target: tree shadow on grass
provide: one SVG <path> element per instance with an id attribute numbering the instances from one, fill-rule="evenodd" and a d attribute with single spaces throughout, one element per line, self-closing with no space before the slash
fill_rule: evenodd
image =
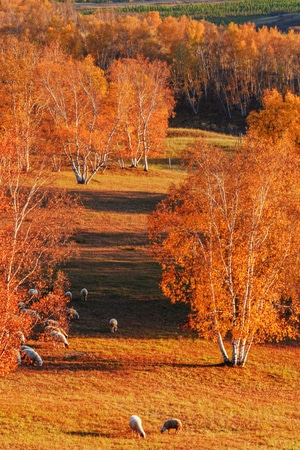
<path id="1" fill-rule="evenodd" d="M 52 372 L 53 371 L 57 372 L 62 371 L 68 371 L 72 372 L 77 371 L 88 371 L 111 372 L 123 369 L 124 365 L 116 361 L 110 360 L 99 360 L 75 361 L 71 361 L 67 359 L 62 361 L 62 360 L 56 361 L 58 362 L 53 361 L 53 357 L 51 362 L 45 358 L 44 361 L 43 370 Z"/>
<path id="2" fill-rule="evenodd" d="M 76 233 L 72 238 L 73 241 L 82 246 L 82 252 L 84 253 L 84 248 L 96 248 L 103 251 L 103 249 L 110 248 L 121 248 L 125 246 L 129 248 L 133 246 L 142 246 L 149 245 L 148 233 L 132 233 L 128 232 L 116 233 L 109 233 L 86 231 L 82 231 Z"/>
<path id="3" fill-rule="evenodd" d="M 160 368 L 192 369 L 202 369 L 224 367 L 225 363 L 192 363 L 170 362 L 155 362 L 129 361 L 125 363 L 112 360 L 95 360 L 71 362 L 67 361 L 60 361 L 56 362 L 47 361 L 46 360 L 42 370 L 53 372 L 59 372 L 68 371 L 72 372 L 81 371 L 89 371 L 110 372 L 127 370 L 140 371 L 151 371 Z"/>
<path id="4" fill-rule="evenodd" d="M 119 213 L 134 214 L 146 214 L 154 210 L 155 206 L 165 197 L 165 194 L 150 193 L 144 192 L 132 192 L 112 191 L 106 192 L 76 191 L 80 198 L 86 210 L 97 211 L 115 212 Z"/>
<path id="5" fill-rule="evenodd" d="M 71 435 L 71 436 L 88 437 L 98 437 L 111 438 L 112 436 L 112 435 L 108 433 L 92 432 L 87 432 L 83 431 L 79 430 L 81 431 L 64 431 L 64 434 Z"/>

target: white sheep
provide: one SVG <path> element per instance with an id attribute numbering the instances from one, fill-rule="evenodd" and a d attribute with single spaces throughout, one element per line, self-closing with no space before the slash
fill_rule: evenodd
<path id="1" fill-rule="evenodd" d="M 70 302 L 72 299 L 72 292 L 71 291 L 67 291 L 66 293 L 65 291 L 65 295 L 69 300 Z"/>
<path id="2" fill-rule="evenodd" d="M 110 320 L 109 323 L 110 328 L 111 332 L 116 332 L 118 329 L 118 324 L 117 320 L 113 318 L 113 319 Z"/>
<path id="3" fill-rule="evenodd" d="M 130 417 L 129 424 L 132 430 L 132 434 L 137 436 L 140 437 L 146 438 L 146 435 L 142 425 L 142 422 L 140 417 L 136 415 L 133 415 Z"/>
<path id="4" fill-rule="evenodd" d="M 45 333 L 50 333 L 52 331 L 56 331 L 62 333 L 67 339 L 68 337 L 68 335 L 64 329 L 60 327 L 51 325 L 47 325 L 44 329 Z"/>
<path id="5" fill-rule="evenodd" d="M 21 355 L 22 359 L 25 364 L 33 364 L 33 365 L 37 364 L 41 367 L 43 364 L 42 358 L 40 356 L 35 350 L 28 346 L 24 345 L 22 345 L 21 348 Z"/>
<path id="6" fill-rule="evenodd" d="M 87 300 L 88 294 L 88 290 L 85 288 L 83 288 L 80 293 L 81 297 L 82 300 L 85 301 Z"/>
<path id="7" fill-rule="evenodd" d="M 28 292 L 31 296 L 35 297 L 38 297 L 38 290 L 33 288 L 31 290 L 30 288 Z"/>
<path id="8" fill-rule="evenodd" d="M 46 326 L 52 326 L 57 327 L 59 326 L 59 322 L 55 320 L 51 319 L 46 319 L 44 323 L 45 323 Z"/>
<path id="9" fill-rule="evenodd" d="M 70 319 L 79 319 L 79 315 L 77 311 L 72 307 L 71 308 L 67 308 L 67 314 Z"/>
<path id="10" fill-rule="evenodd" d="M 167 430 L 168 430 L 168 434 L 169 433 L 171 429 L 175 429 L 175 434 L 179 432 L 182 428 L 182 423 L 179 419 L 173 418 L 165 421 L 160 431 L 162 433 Z"/>
<path id="11" fill-rule="evenodd" d="M 26 308 L 26 303 L 22 301 L 18 303 L 18 309 L 20 310 L 24 308 Z"/>
<path id="12" fill-rule="evenodd" d="M 68 342 L 64 334 L 59 331 L 52 331 L 51 330 L 50 335 L 51 338 L 54 344 L 56 342 L 61 343 L 59 342 L 63 343 L 66 348 L 70 347 L 69 346 Z"/>
<path id="13" fill-rule="evenodd" d="M 23 314 L 25 314 L 31 317 L 36 319 L 37 320 L 41 320 L 41 318 L 38 312 L 34 310 L 26 308 L 22 308 L 21 310 L 20 308 L 20 312 Z"/>

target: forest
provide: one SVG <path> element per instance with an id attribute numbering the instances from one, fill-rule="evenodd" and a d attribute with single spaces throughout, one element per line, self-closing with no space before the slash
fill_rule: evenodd
<path id="1" fill-rule="evenodd" d="M 224 127 L 219 131 L 231 131 L 237 133 L 244 131 L 245 123 L 244 118 L 251 110 L 261 107 L 261 100 L 264 89 L 276 88 L 283 94 L 288 91 L 298 93 L 299 89 L 297 52 L 299 36 L 293 29 L 284 34 L 275 28 L 262 27 L 258 29 L 251 23 L 238 25 L 233 22 L 226 26 L 217 26 L 210 21 L 193 19 L 183 13 L 178 17 L 164 17 L 157 11 L 140 14 L 119 13 L 115 10 L 97 10 L 91 15 L 82 15 L 69 3 L 53 3 L 32 1 L 21 7 L 21 3 L 2 4 L 0 32 L 5 39 L 15 38 L 29 43 L 40 51 L 56 43 L 62 51 L 78 62 L 89 56 L 93 59 L 95 66 L 104 71 L 106 76 L 113 61 L 125 58 L 136 58 L 138 54 L 151 62 L 158 60 L 167 64 L 170 71 L 168 87 L 172 89 L 176 104 L 176 117 L 170 118 L 170 124 L 184 124 L 185 113 L 195 126 Z M 201 124 L 203 117 L 203 110 L 212 112 L 211 122 Z M 241 5 L 245 2 L 234 2 L 235 5 Z M 24 21 L 24 16 L 33 19 Z"/>

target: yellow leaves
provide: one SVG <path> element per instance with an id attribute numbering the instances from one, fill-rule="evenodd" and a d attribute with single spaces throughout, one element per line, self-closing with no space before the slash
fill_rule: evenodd
<path id="1" fill-rule="evenodd" d="M 164 140 L 168 126 L 168 120 L 174 105 L 174 101 L 170 91 L 167 87 L 167 82 L 169 74 L 169 70 L 166 64 L 160 61 L 155 61 L 151 62 L 141 56 L 136 59 L 123 59 L 115 62 L 110 68 L 109 77 L 111 81 L 110 88 L 110 97 L 111 103 L 117 104 L 119 123 L 119 128 L 124 134 L 120 133 L 120 137 L 128 146 L 128 153 L 135 158 L 139 158 L 143 157 L 146 165 L 146 159 L 150 151 L 153 156 L 164 147 Z"/>
<path id="2" fill-rule="evenodd" d="M 198 140 L 191 154 L 191 170 L 186 182 L 170 194 L 152 216 L 150 223 L 150 236 L 154 254 L 163 266 L 162 286 L 166 295 L 173 301 L 188 301 L 194 313 L 192 324 L 195 329 L 208 337 L 213 330 L 217 330 L 224 336 L 229 334 L 235 339 L 251 339 L 255 334 L 255 340 L 280 339 L 296 330 L 297 315 L 293 312 L 294 321 L 286 322 L 279 317 L 274 305 L 288 286 L 298 286 L 300 281 L 299 272 L 299 260 L 293 256 L 300 254 L 300 242 L 293 237 L 299 235 L 299 205 L 294 199 L 298 197 L 299 185 L 292 162 L 297 169 L 299 158 L 281 140 L 276 144 L 248 137 L 244 142 L 244 148 L 229 158 L 217 149 L 208 148 Z"/>
<path id="3" fill-rule="evenodd" d="M 300 141 L 300 99 L 298 95 L 294 95 L 289 91 L 284 97 L 275 89 L 271 90 L 265 90 L 263 98 L 263 103 L 264 109 L 259 112 L 251 112 L 248 117 L 247 121 L 249 126 L 249 135 L 255 134 L 264 138 L 276 141 L 279 139 L 289 138 L 295 141 Z"/>
<path id="4" fill-rule="evenodd" d="M 99 94 L 103 97 L 105 96 L 108 90 L 108 84 L 106 79 L 104 75 L 104 71 L 95 65 L 94 58 L 90 55 L 88 55 L 84 60 L 82 63 L 82 67 L 84 71 L 83 74 L 87 79 L 89 83 L 89 85 L 94 86 L 99 90 Z"/>
<path id="5" fill-rule="evenodd" d="M 189 22 L 187 29 L 187 35 L 190 42 L 193 45 L 201 43 L 203 41 L 204 29 L 204 25 L 202 22 L 193 20 Z"/>

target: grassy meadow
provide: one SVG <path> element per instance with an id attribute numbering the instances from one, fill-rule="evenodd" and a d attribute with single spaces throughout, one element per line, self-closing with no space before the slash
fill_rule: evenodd
<path id="1" fill-rule="evenodd" d="M 147 235 L 147 222 L 149 214 L 166 194 L 171 184 L 180 182 L 185 175 L 176 158 L 176 148 L 184 149 L 198 134 L 194 131 L 181 130 L 169 133 L 168 146 L 174 159 L 170 169 L 167 160 L 151 163 L 148 174 L 139 169 L 109 170 L 99 175 L 87 186 L 77 186 L 73 175 L 69 170 L 58 173 L 55 184 L 81 196 L 84 214 L 78 221 L 78 230 L 75 239 L 78 249 L 76 256 L 64 268 L 70 279 L 74 306 L 80 314 L 80 319 L 72 321 L 69 336 L 69 348 L 54 348 L 51 343 L 32 341 L 28 343 L 40 353 L 44 362 L 43 368 L 20 367 L 13 373 L 0 380 L 0 448 L 16 450 L 116 450 L 259 449 L 300 450 L 300 350 L 299 345 L 262 345 L 252 348 L 246 368 L 235 369 L 222 366 L 217 344 L 202 340 L 183 327 L 188 310 L 184 304 L 171 305 L 162 295 L 159 288 L 160 268 L 149 254 Z M 132 437 L 128 422 L 132 413 L 142 417 L 146 440 Z M 177 435 L 159 432 L 163 422 L 170 417 L 179 417 L 183 423 L 183 430 Z M 235 147 L 236 139 L 207 133 L 203 138 L 223 145 L 226 149 Z M 110 332 L 108 322 L 113 317 L 117 318 L 120 329 L 114 334 Z M 79 293 L 83 286 L 89 290 L 88 300 L 82 303 Z"/>

